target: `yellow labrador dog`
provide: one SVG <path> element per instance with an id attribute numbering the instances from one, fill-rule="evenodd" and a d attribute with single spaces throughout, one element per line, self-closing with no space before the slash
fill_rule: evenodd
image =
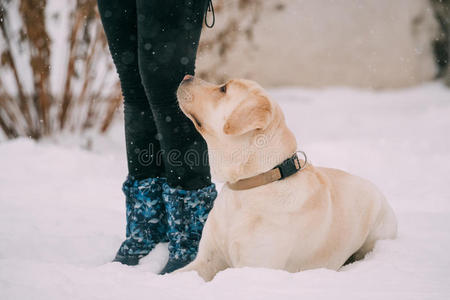
<path id="1" fill-rule="evenodd" d="M 208 144 L 210 165 L 215 178 L 226 183 L 219 194 L 205 224 L 196 259 L 178 272 L 194 270 L 206 280 L 211 280 L 217 272 L 230 267 L 259 267 L 279 269 L 294 272 L 315 268 L 339 269 L 348 259 L 359 259 L 373 249 L 376 240 L 396 237 L 397 221 L 393 211 L 380 191 L 369 181 L 336 169 L 318 167 L 308 164 L 294 174 L 281 180 L 264 178 L 258 186 L 258 181 L 249 183 L 248 179 L 267 172 L 297 152 L 296 139 L 285 123 L 283 114 L 276 102 L 272 101 L 257 83 L 247 80 L 231 80 L 224 85 L 218 86 L 187 75 L 178 89 L 177 96 L 182 111 L 189 117 Z M 300 160 L 301 166 L 306 162 Z"/>

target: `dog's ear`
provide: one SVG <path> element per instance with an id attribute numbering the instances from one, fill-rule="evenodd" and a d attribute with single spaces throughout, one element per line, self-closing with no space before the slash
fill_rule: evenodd
<path id="1" fill-rule="evenodd" d="M 241 135 L 253 130 L 266 128 L 269 124 L 272 118 L 272 106 L 269 100 L 265 95 L 258 94 L 256 95 L 252 95 L 244 100 L 232 111 L 223 128 L 224 133 L 228 135 Z"/>

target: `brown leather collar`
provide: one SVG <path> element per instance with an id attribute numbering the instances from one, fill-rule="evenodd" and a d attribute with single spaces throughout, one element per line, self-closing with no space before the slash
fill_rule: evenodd
<path id="1" fill-rule="evenodd" d="M 272 169 L 263 173 L 247 178 L 239 180 L 233 183 L 227 182 L 228 187 L 233 190 L 244 190 L 253 188 L 286 178 L 296 173 L 305 167 L 307 163 L 307 158 L 305 152 L 299 151 L 304 156 L 305 160 L 305 164 L 301 166 L 296 152 L 290 157 Z"/>

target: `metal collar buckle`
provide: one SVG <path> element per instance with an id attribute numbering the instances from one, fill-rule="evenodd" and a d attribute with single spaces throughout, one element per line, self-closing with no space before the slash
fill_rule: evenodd
<path id="1" fill-rule="evenodd" d="M 305 153 L 302 151 L 298 151 L 295 153 L 289 158 L 284 161 L 273 169 L 278 168 L 280 172 L 281 176 L 279 180 L 283 179 L 290 176 L 294 174 L 300 170 L 305 166 L 307 162 L 307 158 Z M 305 159 L 305 163 L 304 166 L 301 166 L 297 153 L 302 153 Z"/>

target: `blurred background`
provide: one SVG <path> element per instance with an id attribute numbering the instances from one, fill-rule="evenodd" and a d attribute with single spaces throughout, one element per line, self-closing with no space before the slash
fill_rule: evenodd
<path id="1" fill-rule="evenodd" d="M 450 73 L 448 68 L 450 17 L 448 0 L 268 0 L 214 0 L 215 24 L 213 29 L 204 28 L 197 63 L 197 75 L 211 81 L 222 82 L 235 76 L 256 80 L 265 87 L 292 86 L 311 87 L 344 86 L 371 89 L 395 89 L 413 86 L 424 82 L 442 79 L 450 86 Z M 22 136 L 38 139 L 61 132 L 84 132 L 89 131 L 106 132 L 120 110 L 121 100 L 120 89 L 99 19 L 95 0 L 0 0 L 0 141 Z"/>
<path id="2" fill-rule="evenodd" d="M 322 269 L 290 274 L 274 270 L 246 268 L 224 270 L 211 282 L 205 285 L 196 274 L 157 276 L 168 259 L 167 244 L 160 244 L 134 268 L 111 262 L 125 234 L 125 198 L 120 190 L 127 171 L 121 91 L 96 8 L 96 0 L 0 0 L 0 299 L 141 299 L 144 295 L 153 299 L 396 299 L 449 299 L 450 254 L 450 137 L 450 73 L 448 68 L 450 21 L 449 0 L 214 0 L 215 26 L 211 29 L 204 27 L 197 60 L 197 76 L 219 83 L 231 78 L 242 77 L 258 81 L 282 108 L 288 126 L 296 136 L 299 150 L 303 150 L 314 165 L 341 169 L 368 179 L 377 185 L 393 207 L 399 222 L 399 239 L 380 242 L 364 260 L 347 266 L 338 272 Z M 213 179 L 219 190 L 223 184 Z"/>

